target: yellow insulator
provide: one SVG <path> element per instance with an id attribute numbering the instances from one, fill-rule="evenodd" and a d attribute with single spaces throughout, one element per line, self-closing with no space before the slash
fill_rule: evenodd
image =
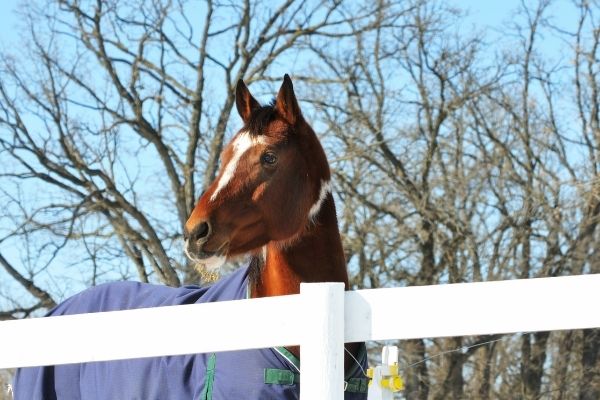
<path id="1" fill-rule="evenodd" d="M 391 377 L 392 383 L 391 387 L 390 389 L 394 392 L 398 392 L 404 390 L 404 384 L 402 378 L 399 376 L 393 376 L 395 377 Z"/>
<path id="2" fill-rule="evenodd" d="M 399 375 L 399 368 L 397 363 L 388 367 L 388 372 L 387 376 L 383 377 L 381 381 L 381 386 L 393 392 L 398 392 L 404 389 L 404 384 L 402 379 Z"/>

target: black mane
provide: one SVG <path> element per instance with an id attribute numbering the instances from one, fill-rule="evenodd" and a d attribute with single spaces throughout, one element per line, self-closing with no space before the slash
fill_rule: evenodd
<path id="1" fill-rule="evenodd" d="M 245 125 L 245 129 L 252 135 L 259 135 L 263 132 L 265 127 L 273 120 L 275 113 L 275 106 L 274 108 L 275 99 L 273 99 L 268 105 L 264 105 L 254 110 L 251 114 L 250 118 Z"/>

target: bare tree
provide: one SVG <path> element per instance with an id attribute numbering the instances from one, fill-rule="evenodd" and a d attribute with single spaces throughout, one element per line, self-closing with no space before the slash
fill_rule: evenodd
<path id="1" fill-rule="evenodd" d="M 32 252 L 3 252 L 2 267 L 39 302 L 28 301 L 5 312 L 7 317 L 27 315 L 36 309 L 50 307 L 65 287 L 43 288 L 36 283 L 55 273 L 55 265 L 63 263 L 67 253 L 77 252 L 67 274 L 81 273 L 86 284 L 95 284 L 118 271 L 120 276 L 174 285 L 197 280 L 195 269 L 184 260 L 179 244 L 182 227 L 192 209 L 199 190 L 214 178 L 231 116 L 235 83 L 242 77 L 249 83 L 265 80 L 276 61 L 298 56 L 307 37 L 344 38 L 372 28 L 371 6 L 349 17 L 339 2 L 307 2 L 287 1 L 270 6 L 257 2 L 206 2 L 200 5 L 183 1 L 136 2 L 66 1 L 38 2 L 24 6 L 22 12 L 29 37 L 21 54 L 2 54 L 2 80 L 0 84 L 0 146 L 5 166 L 0 176 L 6 206 L 0 240 L 5 246 L 24 247 Z"/>
<path id="2" fill-rule="evenodd" d="M 356 272 L 356 284 L 368 286 L 431 284 L 547 276 L 588 272 L 596 229 L 595 190 L 588 185 L 596 179 L 578 171 L 579 159 L 573 154 L 584 144 L 596 149 L 594 139 L 572 133 L 566 124 L 569 116 L 562 112 L 569 90 L 575 99 L 579 85 L 566 86 L 565 75 L 570 67 L 541 53 L 539 43 L 544 34 L 559 34 L 563 41 L 579 37 L 558 32 L 551 24 L 551 3 L 545 0 L 532 4 L 523 2 L 512 24 L 504 30 L 510 50 L 504 54 L 486 49 L 485 36 L 477 32 L 471 37 L 455 33 L 460 21 L 460 12 L 434 2 L 413 2 L 408 12 L 400 16 L 393 27 L 382 28 L 356 37 L 352 54 L 317 46 L 312 49 L 324 61 L 341 97 L 335 100 L 318 92 L 313 101 L 320 107 L 328 131 L 336 136 L 338 151 L 337 175 L 344 211 L 343 226 L 350 265 Z M 499 336 L 408 341 L 401 343 L 406 359 L 407 398 L 513 398 L 517 392 L 521 398 L 530 399 L 562 391 L 564 398 L 572 398 L 575 390 L 581 398 L 594 398 L 594 385 L 581 384 L 589 380 L 598 383 L 596 330 L 586 332 L 553 333 L 539 332 L 503 338 Z M 596 50 L 592 40 L 587 51 L 587 73 L 595 71 L 596 57 L 588 54 Z M 568 358 L 547 356 L 558 347 L 567 350 Z M 593 14 L 590 3 L 576 4 L 588 18 Z M 595 97 L 594 85 L 586 82 L 586 96 Z M 575 268 L 574 250 L 580 249 L 581 266 Z M 583 103 L 594 111 L 593 103 L 587 98 Z M 598 31 L 587 25 L 586 35 Z M 555 374 L 562 374 L 556 390 Z M 574 340 L 583 341 L 580 347 L 573 346 Z M 587 371 L 578 375 L 566 371 Z M 579 43 L 572 47 L 582 51 Z"/>
<path id="3" fill-rule="evenodd" d="M 415 285 L 482 280 L 482 263 L 478 254 L 482 218 L 477 201 L 485 187 L 485 165 L 481 165 L 473 151 L 467 129 L 467 105 L 492 89 L 499 72 L 478 63 L 481 42 L 477 37 L 464 38 L 448 29 L 461 14 L 434 2 L 416 2 L 393 26 L 355 37 L 355 51 L 347 58 L 315 49 L 331 68 L 332 80 L 338 81 L 343 96 L 339 102 L 331 99 L 322 104 L 328 131 L 335 132 L 341 147 L 336 175 L 344 205 L 344 229 L 350 265 L 357 270 L 356 284 L 378 286 L 398 283 Z M 406 370 L 407 398 L 464 398 L 463 366 L 475 350 L 450 355 L 450 366 L 423 361 L 431 347 L 440 352 L 482 341 L 485 338 L 434 340 L 412 340 L 402 344 L 406 357 L 404 364 L 415 365 Z"/>
<path id="4" fill-rule="evenodd" d="M 131 2 L 62 0 L 25 4 L 21 11 L 27 38 L 17 52 L 0 54 L 0 191 L 5 206 L 0 216 L 0 273 L 0 320 L 38 314 L 77 289 L 109 279 L 133 279 L 175 285 L 199 280 L 196 271 L 183 257 L 179 245 L 182 227 L 198 193 L 214 178 L 223 143 L 238 123 L 232 115 L 234 85 L 241 77 L 270 97 L 271 82 L 292 71 L 304 104 L 332 159 L 346 256 L 355 287 L 418 285 L 539 277 L 599 272 L 598 260 L 600 97 L 598 73 L 599 22 L 597 1 L 575 1 L 571 6 L 580 13 L 574 27 L 554 25 L 554 1 L 522 2 L 498 39 L 485 30 L 465 33 L 463 11 L 436 0 L 389 1 L 282 1 L 278 4 L 255 1 L 142 1 Z M 402 370 L 408 399 L 596 398 L 600 396 L 599 330 L 579 331 L 413 340 L 402 342 Z M 542 42 L 551 35 L 566 46 L 563 58 L 547 55 Z M 402 308 L 411 306 L 399 303 L 396 314 L 402 324 Z"/>

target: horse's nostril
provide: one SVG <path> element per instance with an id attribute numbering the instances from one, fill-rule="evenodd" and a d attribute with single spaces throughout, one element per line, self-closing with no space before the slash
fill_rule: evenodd
<path id="1" fill-rule="evenodd" d="M 194 228 L 190 234 L 191 239 L 197 241 L 199 240 L 204 239 L 209 236 L 210 230 L 210 226 L 208 222 L 203 222 L 194 227 Z"/>
<path id="2" fill-rule="evenodd" d="M 207 222 L 203 222 L 205 223 L 200 224 L 199 228 L 198 237 L 201 238 L 205 237 L 208 235 L 209 231 L 209 226 Z"/>

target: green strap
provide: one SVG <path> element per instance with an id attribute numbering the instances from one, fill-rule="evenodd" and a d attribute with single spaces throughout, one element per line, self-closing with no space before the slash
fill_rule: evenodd
<path id="1" fill-rule="evenodd" d="M 345 389 L 346 392 L 357 393 L 367 393 L 368 389 L 368 379 L 366 378 L 350 378 L 347 382 L 346 391 Z"/>
<path id="2" fill-rule="evenodd" d="M 288 370 L 265 368 L 264 371 L 264 383 L 268 384 L 291 385 L 298 384 L 300 380 L 300 375 Z"/>
<path id="3" fill-rule="evenodd" d="M 289 385 L 300 384 L 300 375 L 289 370 L 266 368 L 264 370 L 264 383 L 267 384 Z M 345 391 L 353 393 L 367 393 L 368 389 L 368 378 L 350 378 L 347 382 Z"/>
<path id="4" fill-rule="evenodd" d="M 212 396 L 214 381 L 215 370 L 216 358 L 216 354 L 212 353 L 209 357 L 207 362 L 205 378 L 204 387 L 199 400 L 212 400 Z"/>

